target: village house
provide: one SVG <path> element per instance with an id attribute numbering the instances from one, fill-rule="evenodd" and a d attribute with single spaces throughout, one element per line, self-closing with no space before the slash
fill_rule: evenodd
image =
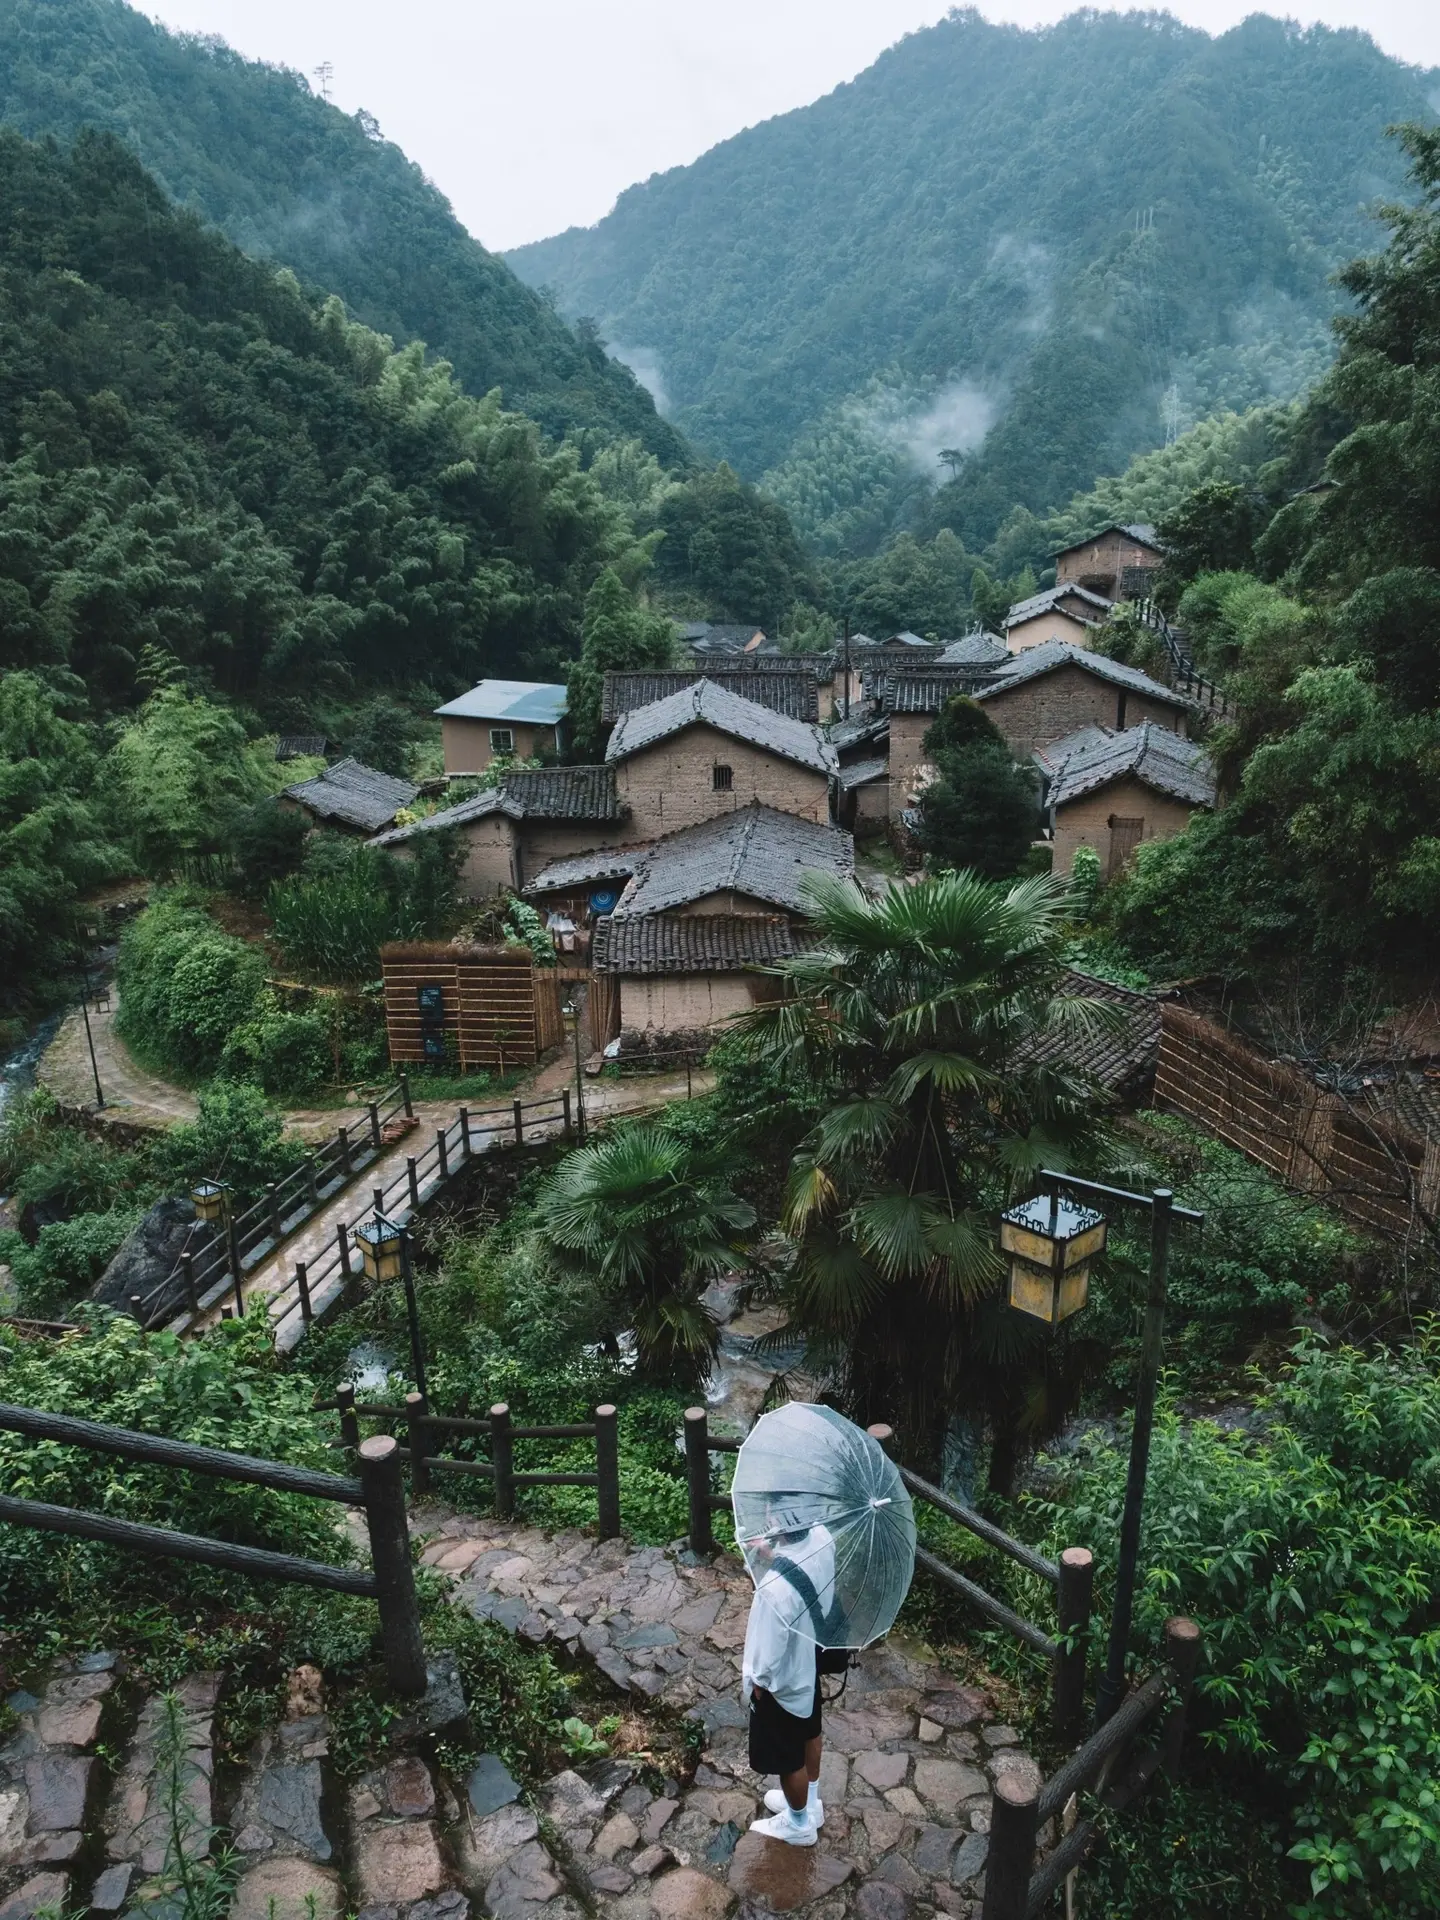
<path id="1" fill-rule="evenodd" d="M 677 623 L 677 632 L 682 645 L 692 651 L 703 664 L 719 663 L 720 657 L 756 653 L 769 645 L 765 632 L 752 623 L 719 624 L 702 622 Z"/>
<path id="2" fill-rule="evenodd" d="M 1146 524 L 1122 525 L 1114 522 L 1083 541 L 1077 542 L 1054 553 L 1057 586 L 1077 585 L 1110 601 L 1149 597 L 1154 577 L 1165 560 L 1154 526 Z"/>
<path id="3" fill-rule="evenodd" d="M 1017 655 L 1008 671 L 975 690 L 975 695 L 1019 759 L 1027 759 L 1035 750 L 1088 724 L 1112 727 L 1118 732 L 1147 720 L 1182 737 L 1187 733 L 1191 704 L 1185 697 L 1136 669 L 1088 649 L 1052 642 Z M 892 717 L 892 762 L 896 722 Z"/>
<path id="4" fill-rule="evenodd" d="M 601 766 L 515 769 L 496 787 L 409 824 L 379 834 L 372 843 L 402 854 L 422 835 L 454 828 L 466 850 L 460 885 L 466 898 L 482 900 L 505 890 L 521 891 L 526 879 L 560 857 L 600 847 L 633 836 L 625 808 L 617 795 L 612 768 Z"/>
<path id="5" fill-rule="evenodd" d="M 484 771 L 494 759 L 530 759 L 563 751 L 566 692 L 564 685 L 487 678 L 463 695 L 434 710 L 441 719 L 444 766 L 447 775 L 473 775 Z"/>
<path id="6" fill-rule="evenodd" d="M 994 673 L 960 669 L 944 671 L 892 673 L 877 684 L 876 703 L 889 723 L 886 795 L 887 814 L 891 824 L 899 824 L 933 774 L 923 744 L 925 734 L 949 700 L 958 696 L 976 697 L 980 688 L 995 683 Z"/>
<path id="7" fill-rule="evenodd" d="M 1047 806 L 1054 847 L 1053 872 L 1068 875 L 1077 850 L 1084 845 L 1096 851 L 1106 880 L 1124 871 L 1141 841 L 1167 839 L 1184 830 L 1196 809 L 1213 809 L 1217 795 L 1214 769 L 1203 747 L 1181 738 L 1164 726 L 1145 721 L 1124 731 L 1077 739 L 1050 779 Z"/>
<path id="8" fill-rule="evenodd" d="M 592 955 L 593 1037 L 602 1044 L 619 1037 L 621 1055 L 647 1051 L 704 1053 L 715 1037 L 709 1030 L 758 1003 L 777 997 L 780 983 L 764 971 L 799 951 L 805 939 L 785 916 L 657 913 L 638 917 L 601 920 L 596 926 Z"/>
<path id="9" fill-rule="evenodd" d="M 642 852 L 614 910 L 617 918 L 676 911 L 698 914 L 787 913 L 802 921 L 809 911 L 803 881 L 807 875 L 820 872 L 847 879 L 853 874 L 854 852 L 852 836 L 842 830 L 754 802 L 744 808 L 665 835 Z"/>
<path id="10" fill-rule="evenodd" d="M 390 825 L 398 812 L 413 805 L 420 789 L 413 783 L 366 766 L 350 757 L 325 768 L 319 775 L 285 788 L 279 798 L 282 807 L 302 811 L 313 826 L 370 835 Z"/>
<path id="11" fill-rule="evenodd" d="M 715 686 L 812 726 L 821 719 L 820 683 L 814 670 L 793 668 L 785 656 L 762 656 L 744 663 L 726 662 L 688 670 L 607 671 L 603 679 L 601 716 L 603 724 L 612 725 L 627 713 L 655 703 L 696 684 L 702 677 Z"/>
<path id="12" fill-rule="evenodd" d="M 1090 646 L 1094 628 L 1109 617 L 1113 603 L 1087 589 L 1074 585 L 1058 585 L 1012 605 L 1005 621 L 1006 650 L 1013 655 L 1053 640 L 1081 646 Z"/>
<path id="13" fill-rule="evenodd" d="M 606 763 L 613 768 L 619 802 L 630 810 L 631 838 L 648 840 L 755 803 L 817 823 L 831 818 L 831 789 L 838 767 L 836 752 L 815 726 L 791 718 L 702 678 L 654 703 L 620 715 L 606 747 Z"/>

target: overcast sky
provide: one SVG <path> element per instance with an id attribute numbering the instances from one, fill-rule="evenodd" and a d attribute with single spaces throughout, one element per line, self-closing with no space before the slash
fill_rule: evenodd
<path id="1" fill-rule="evenodd" d="M 371 0 L 160 0 L 156 17 L 179 29 L 218 34 L 246 55 L 311 71 L 331 63 L 330 96 L 345 110 L 365 107 L 449 197 L 460 218 L 484 244 L 499 250 L 603 217 L 625 186 L 695 157 L 746 126 L 813 100 L 859 72 L 902 34 L 940 19 L 948 8 L 929 0 L 599 0 Z M 1440 67 L 1440 0 L 1307 0 L 1292 10 L 1302 21 L 1363 27 L 1391 54 L 1424 67 Z M 1169 10 L 1191 24 L 1220 32 L 1260 8 L 1243 0 L 1176 0 Z M 988 18 L 1035 26 L 1074 11 L 1074 0 L 993 0 L 980 8 Z"/>

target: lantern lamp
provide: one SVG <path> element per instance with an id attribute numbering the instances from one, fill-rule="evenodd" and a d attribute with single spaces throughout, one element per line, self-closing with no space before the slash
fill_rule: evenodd
<path id="1" fill-rule="evenodd" d="M 228 1189 L 225 1184 L 209 1180 L 201 1180 L 192 1188 L 191 1199 L 199 1219 L 214 1224 L 224 1219 Z"/>
<path id="2" fill-rule="evenodd" d="M 374 1219 L 354 1228 L 353 1238 L 361 1256 L 363 1269 L 367 1278 L 375 1282 L 386 1282 L 399 1277 L 402 1270 L 400 1230 L 378 1214 Z"/>
<path id="3" fill-rule="evenodd" d="M 1056 1194 L 1042 1194 L 1009 1210 L 1000 1217 L 1001 1249 L 1010 1254 L 1009 1305 L 1053 1326 L 1083 1308 L 1087 1302 L 1089 1264 L 1106 1246 L 1107 1224 L 1103 1214 Z"/>

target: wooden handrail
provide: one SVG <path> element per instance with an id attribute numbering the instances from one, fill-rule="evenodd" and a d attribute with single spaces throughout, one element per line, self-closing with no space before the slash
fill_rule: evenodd
<path id="1" fill-rule="evenodd" d="M 974 1510 L 957 1501 L 909 1469 L 901 1466 L 898 1471 L 907 1487 L 978 1537 L 1057 1587 L 1060 1580 L 1059 1565 L 1003 1531 Z"/>

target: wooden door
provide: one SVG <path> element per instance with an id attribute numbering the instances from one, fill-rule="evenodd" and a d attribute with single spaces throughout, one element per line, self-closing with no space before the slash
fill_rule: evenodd
<path id="1" fill-rule="evenodd" d="M 1106 872 L 1106 880 L 1115 878 L 1129 865 L 1143 836 L 1144 820 L 1140 818 L 1113 815 L 1109 819 L 1110 839 L 1109 856 Z"/>

